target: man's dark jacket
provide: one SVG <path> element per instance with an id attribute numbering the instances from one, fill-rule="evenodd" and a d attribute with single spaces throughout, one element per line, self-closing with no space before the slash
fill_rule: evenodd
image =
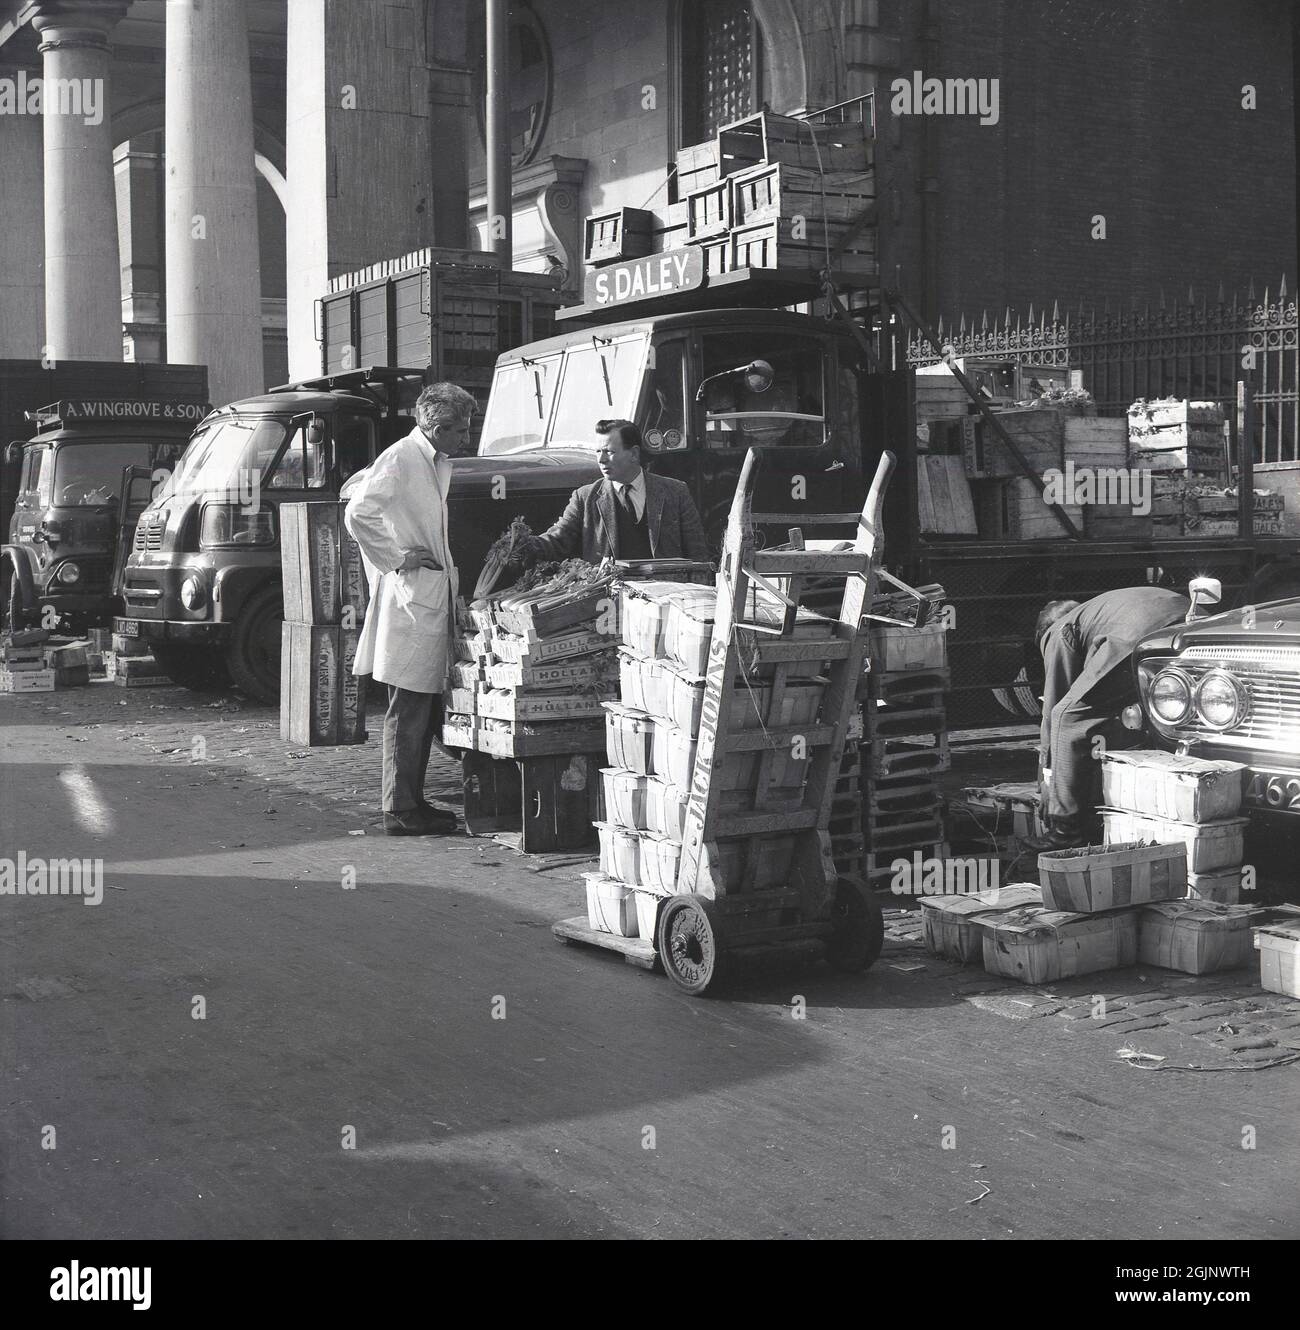
<path id="1" fill-rule="evenodd" d="M 561 517 L 547 532 L 536 538 L 536 553 L 541 559 L 556 560 L 577 555 L 595 564 L 605 557 L 619 557 L 614 483 L 603 479 L 574 490 Z M 704 529 L 689 490 L 683 482 L 645 472 L 645 519 L 653 557 L 707 560 L 709 555 Z"/>

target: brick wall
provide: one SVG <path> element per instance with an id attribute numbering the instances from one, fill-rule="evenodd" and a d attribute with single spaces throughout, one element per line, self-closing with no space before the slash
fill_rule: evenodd
<path id="1" fill-rule="evenodd" d="M 1155 304 L 1160 294 L 1207 288 L 1276 285 L 1282 272 L 1295 273 L 1295 147 L 1289 6 L 1272 0 L 1127 0 L 1103 4 L 1087 0 L 942 0 L 938 6 L 940 66 L 927 75 L 1000 78 L 1000 121 L 983 127 L 973 119 L 942 117 L 937 124 L 938 309 L 946 315 L 1066 303 Z M 883 245 L 886 272 L 901 263 L 903 288 L 918 297 L 922 289 L 920 235 L 921 117 L 909 118 L 891 132 L 887 81 L 880 102 L 886 177 L 897 192 L 898 225 Z M 920 3 L 899 9 L 902 71 L 921 67 Z M 1241 109 L 1242 84 L 1256 87 L 1257 110 Z M 1106 217 L 1106 240 L 1089 235 L 1095 213 Z"/>

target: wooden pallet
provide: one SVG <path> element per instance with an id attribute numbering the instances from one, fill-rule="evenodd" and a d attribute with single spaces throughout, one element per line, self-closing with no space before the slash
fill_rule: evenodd
<path id="1" fill-rule="evenodd" d="M 937 669 L 929 669 L 913 671 L 869 672 L 864 676 L 865 685 L 864 696 L 891 704 L 900 703 L 917 695 L 948 691 L 951 684 L 951 670 L 947 667 Z"/>
<path id="2" fill-rule="evenodd" d="M 559 921 L 552 925 L 552 935 L 567 943 L 581 943 L 620 953 L 628 964 L 647 970 L 653 970 L 657 963 L 657 954 L 654 942 L 648 939 L 624 937 L 591 929 L 586 917 L 580 916 Z"/>
<path id="3" fill-rule="evenodd" d="M 895 778 L 907 776 L 913 779 L 923 775 L 932 775 L 949 770 L 951 763 L 948 735 L 944 732 L 936 735 L 933 745 L 895 740 L 875 745 L 864 745 L 863 754 L 864 770 L 870 778 Z"/>
<path id="4" fill-rule="evenodd" d="M 866 737 L 868 741 L 916 736 L 936 735 L 946 732 L 947 724 L 946 709 L 940 705 L 921 708 L 911 709 L 894 708 L 869 710 L 865 716 Z"/>

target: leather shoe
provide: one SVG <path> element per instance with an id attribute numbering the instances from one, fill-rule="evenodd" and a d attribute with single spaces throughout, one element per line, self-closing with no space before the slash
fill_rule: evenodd
<path id="1" fill-rule="evenodd" d="M 428 835 L 443 835 L 457 830 L 455 815 L 430 807 L 417 807 L 413 809 L 396 812 L 384 812 L 383 817 L 384 834 L 421 836 Z"/>
<path id="2" fill-rule="evenodd" d="M 1022 841 L 1023 846 L 1029 850 L 1038 853 L 1069 849 L 1080 848 L 1087 844 L 1086 838 L 1078 834 L 1051 829 L 1044 836 L 1027 838 Z"/>

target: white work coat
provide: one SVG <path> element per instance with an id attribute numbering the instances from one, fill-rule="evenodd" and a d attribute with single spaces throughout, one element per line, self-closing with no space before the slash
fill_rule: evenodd
<path id="1" fill-rule="evenodd" d="M 417 693 L 442 693 L 450 656 L 458 581 L 449 546 L 446 502 L 452 468 L 450 458 L 437 452 L 419 427 L 381 453 L 374 463 L 345 482 L 341 495 L 347 502 L 343 521 L 361 549 L 370 591 L 370 600 L 352 672 Z M 429 548 L 441 569 L 398 570 L 406 550 L 419 546 Z"/>

